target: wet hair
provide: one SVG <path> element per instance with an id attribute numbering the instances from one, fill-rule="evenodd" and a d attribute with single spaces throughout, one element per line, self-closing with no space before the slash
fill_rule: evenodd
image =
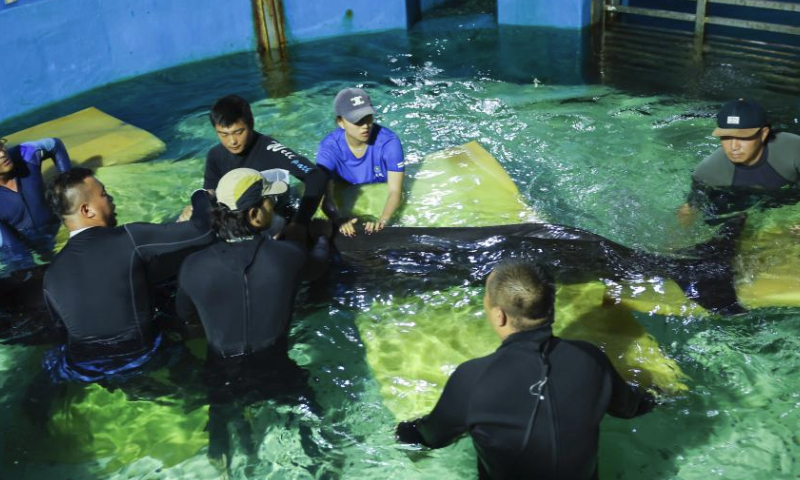
<path id="1" fill-rule="evenodd" d="M 243 211 L 232 211 L 226 206 L 218 203 L 211 211 L 211 228 L 218 238 L 225 241 L 253 236 L 258 233 L 249 222 L 248 217 L 248 213 L 250 209 Z"/>
<path id="2" fill-rule="evenodd" d="M 228 95 L 217 100 L 212 107 L 209 116 L 210 121 L 213 126 L 229 127 L 241 120 L 252 130 L 254 127 L 254 120 L 250 104 L 243 98 L 237 95 Z"/>
<path id="3" fill-rule="evenodd" d="M 57 215 L 61 217 L 74 213 L 78 202 L 83 196 L 83 192 L 75 188 L 83 183 L 86 178 L 94 176 L 94 172 L 90 169 L 81 167 L 75 167 L 67 171 L 59 174 L 51 181 L 45 193 L 46 199 L 52 211 Z"/>
<path id="4" fill-rule="evenodd" d="M 490 305 L 500 307 L 510 319 L 511 325 L 518 330 L 532 329 L 547 321 L 552 319 L 555 299 L 555 288 L 551 277 L 532 262 L 519 260 L 509 260 L 501 263 L 494 269 L 487 285 Z"/>

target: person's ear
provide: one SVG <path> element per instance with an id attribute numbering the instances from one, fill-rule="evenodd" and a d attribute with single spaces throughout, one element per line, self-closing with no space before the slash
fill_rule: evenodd
<path id="1" fill-rule="evenodd" d="M 339 127 L 344 128 L 344 124 L 341 116 L 337 116 L 335 122 L 336 120 L 336 123 Z"/>
<path id="2" fill-rule="evenodd" d="M 89 204 L 85 203 L 81 203 L 78 209 L 79 214 L 83 217 L 86 218 L 93 218 L 97 215 L 96 214 L 94 210 Z"/>
<path id="3" fill-rule="evenodd" d="M 493 325 L 496 327 L 501 328 L 507 325 L 508 321 L 508 318 L 505 312 L 498 306 L 492 306 L 489 311 L 489 316 Z"/>
<path id="4" fill-rule="evenodd" d="M 253 207 L 247 210 L 247 217 L 248 221 L 253 227 L 257 227 L 261 226 L 260 223 L 258 216 L 258 209 L 257 207 Z"/>
<path id="5" fill-rule="evenodd" d="M 762 142 L 766 142 L 770 132 L 770 128 L 769 127 L 765 127 L 762 129 L 761 138 Z"/>

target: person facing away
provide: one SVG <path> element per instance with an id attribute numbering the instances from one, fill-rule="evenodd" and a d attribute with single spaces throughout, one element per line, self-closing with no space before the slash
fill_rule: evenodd
<path id="1" fill-rule="evenodd" d="M 316 164 L 326 170 L 331 178 L 323 203 L 323 210 L 339 227 L 340 232 L 347 236 L 355 235 L 356 218 L 350 219 L 341 218 L 334 197 L 333 181 L 337 180 L 352 185 L 358 185 L 374 183 L 386 183 L 388 187 L 387 198 L 383 209 L 375 221 L 367 221 L 364 226 L 365 232 L 370 233 L 380 231 L 389 223 L 401 204 L 405 163 L 400 139 L 390 130 L 374 122 L 375 111 L 370 98 L 366 91 L 356 88 L 347 88 L 340 91 L 335 98 L 334 103 L 335 121 L 339 128 L 326 136 L 319 145 Z"/>
<path id="2" fill-rule="evenodd" d="M 68 342 L 46 366 L 54 377 L 92 381 L 103 379 L 107 375 L 134 370 L 147 361 L 156 351 L 161 338 L 154 323 L 154 310 L 151 292 L 153 286 L 176 276 L 180 262 L 189 253 L 213 241 L 209 220 L 210 198 L 204 190 L 198 190 L 192 195 L 193 214 L 189 222 L 167 224 L 133 223 L 117 226 L 116 209 L 113 198 L 89 169 L 78 167 L 57 176 L 48 188 L 47 197 L 54 212 L 59 215 L 70 234 L 69 240 L 46 270 L 44 278 L 44 299 L 53 321 L 65 325 Z"/>
<path id="3" fill-rule="evenodd" d="M 318 207 L 324 194 L 328 178 L 324 171 L 318 168 L 307 159 L 288 148 L 275 139 L 254 130 L 254 120 L 250 104 L 244 99 L 236 95 L 228 95 L 217 100 L 212 107 L 209 115 L 210 121 L 219 139 L 220 143 L 209 150 L 206 158 L 203 188 L 213 192 L 224 175 L 237 168 L 249 168 L 261 171 L 273 170 L 276 177 L 288 179 L 289 174 L 304 183 L 305 189 L 297 210 L 292 216 L 291 221 L 307 225 Z M 284 194 L 279 199 L 280 214 L 285 215 L 289 213 L 286 209 L 289 203 L 288 194 Z"/>
<path id="4" fill-rule="evenodd" d="M 396 432 L 400 441 L 438 448 L 451 444 L 463 434 L 469 433 L 478 454 L 478 478 L 497 480 L 556 480 L 597 479 L 599 427 L 605 412 L 620 418 L 631 418 L 649 411 L 653 405 L 653 397 L 638 388 L 625 383 L 602 351 L 589 343 L 553 337 L 552 328 L 555 291 L 553 284 L 532 264 L 520 261 L 507 261 L 497 266 L 487 278 L 484 305 L 489 323 L 503 341 L 500 347 L 490 355 L 463 363 L 451 375 L 436 406 L 429 414 L 414 421 L 400 423 Z"/>
<path id="5" fill-rule="evenodd" d="M 771 130 L 765 111 L 758 102 L 742 99 L 738 99 L 725 104 L 717 114 L 717 127 L 712 134 L 720 139 L 721 146 L 698 165 L 692 176 L 692 187 L 686 204 L 681 207 L 680 214 L 685 223 L 691 220 L 696 209 L 711 209 L 711 213 L 720 213 L 747 208 L 753 202 L 771 195 L 780 195 L 796 188 L 800 182 L 800 136 L 785 132 L 775 133 Z"/>
<path id="6" fill-rule="evenodd" d="M 177 305 L 179 315 L 188 322 L 199 315 L 209 344 L 205 376 L 209 392 L 209 458 L 225 463 L 230 456 L 229 424 L 234 424 L 243 435 L 247 452 L 253 454 L 252 431 L 242 415 L 243 407 L 252 402 L 269 398 L 281 401 L 297 401 L 304 397 L 313 411 L 317 408 L 307 382 L 307 374 L 288 357 L 288 334 L 295 296 L 301 280 L 318 278 L 327 268 L 330 222 L 315 219 L 311 224 L 313 248 L 309 249 L 306 227 L 298 223 L 285 227 L 283 240 L 275 240 L 269 233 L 276 196 L 287 191 L 287 184 L 280 182 L 268 182 L 257 170 L 238 168 L 225 174 L 216 188 L 218 204 L 212 211 L 212 230 L 221 241 L 188 257 L 180 269 Z M 319 227 L 327 223 L 327 232 Z"/>
<path id="7" fill-rule="evenodd" d="M 51 158 L 59 172 L 67 172 L 71 167 L 70 157 L 62 141 L 57 138 L 44 138 L 39 140 L 23 143 L 19 145 L 8 147 L 5 139 L 0 139 L 0 260 L 16 268 L 29 268 L 33 266 L 32 249 L 47 257 L 52 253 L 54 237 L 58 229 L 59 219 L 47 205 L 44 193 L 45 187 L 41 172 L 43 160 Z"/>

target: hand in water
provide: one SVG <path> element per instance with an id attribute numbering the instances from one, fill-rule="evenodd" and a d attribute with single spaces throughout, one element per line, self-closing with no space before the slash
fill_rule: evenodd
<path id="1" fill-rule="evenodd" d="M 678 220 L 680 224 L 685 227 L 693 224 L 696 220 L 698 212 L 687 203 L 680 206 L 678 210 Z"/>
<path id="2" fill-rule="evenodd" d="M 348 220 L 341 224 L 339 228 L 339 232 L 343 235 L 347 237 L 351 237 L 356 235 L 354 224 L 355 225 L 358 221 L 357 217 L 352 219 Z"/>
<path id="3" fill-rule="evenodd" d="M 177 219 L 176 222 L 183 222 L 188 221 L 191 217 L 193 212 L 193 208 L 192 205 L 187 205 L 183 210 Z"/>

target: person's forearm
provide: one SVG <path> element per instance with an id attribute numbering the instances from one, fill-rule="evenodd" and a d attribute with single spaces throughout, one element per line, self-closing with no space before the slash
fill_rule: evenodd
<path id="1" fill-rule="evenodd" d="M 300 202 L 298 210 L 294 216 L 293 221 L 302 224 L 307 225 L 310 221 L 320 204 L 320 201 L 324 196 L 328 179 L 326 173 L 319 169 L 315 169 L 313 172 L 306 176 L 305 181 L 305 192 Z"/>
<path id="2" fill-rule="evenodd" d="M 389 221 L 392 217 L 399 207 L 402 201 L 402 195 L 400 191 L 390 191 L 387 198 L 383 211 L 378 221 L 385 223 Z"/>
<path id="3" fill-rule="evenodd" d="M 62 141 L 58 138 L 54 138 L 55 143 L 55 147 L 53 153 L 53 159 L 55 164 L 58 171 L 62 173 L 71 170 L 71 162 L 67 151 Z"/>

